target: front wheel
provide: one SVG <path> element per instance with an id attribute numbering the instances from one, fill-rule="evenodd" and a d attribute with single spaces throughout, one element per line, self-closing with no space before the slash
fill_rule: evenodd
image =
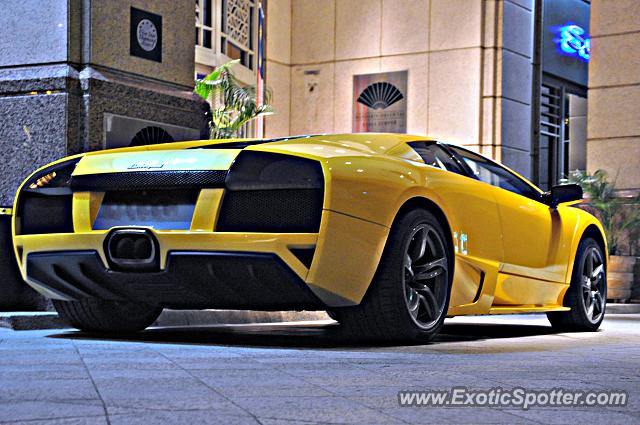
<path id="1" fill-rule="evenodd" d="M 140 331 L 151 325 L 158 317 L 162 311 L 161 307 L 138 303 L 89 299 L 84 299 L 77 301 L 67 301 L 53 300 L 53 304 L 60 317 L 72 326 L 83 331 L 106 333 L 131 333 Z"/>
<path id="2" fill-rule="evenodd" d="M 598 329 L 604 318 L 607 292 L 606 281 L 606 267 L 605 256 L 599 244 L 593 238 L 586 238 L 580 242 L 574 264 L 570 286 L 564 298 L 564 306 L 571 307 L 571 311 L 561 312 L 553 312 L 547 313 L 548 318 L 554 328 L 565 331 L 594 331 Z"/>
<path id="3" fill-rule="evenodd" d="M 448 307 L 451 286 L 450 255 L 447 243 L 447 237 L 442 226 L 432 213 L 422 209 L 415 209 L 398 218 L 392 228 L 375 276 L 368 291 L 360 305 L 332 310 L 338 321 L 359 337 L 387 340 L 408 340 L 420 342 L 426 342 L 432 339 L 442 327 Z"/>

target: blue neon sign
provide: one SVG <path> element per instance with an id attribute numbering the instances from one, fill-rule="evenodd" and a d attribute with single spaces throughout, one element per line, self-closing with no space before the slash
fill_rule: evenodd
<path id="1" fill-rule="evenodd" d="M 591 41 L 589 36 L 583 28 L 578 25 L 572 24 L 568 24 L 560 27 L 559 32 L 560 37 L 557 41 L 560 51 L 567 55 L 577 57 L 586 62 L 588 62 L 590 58 Z"/>

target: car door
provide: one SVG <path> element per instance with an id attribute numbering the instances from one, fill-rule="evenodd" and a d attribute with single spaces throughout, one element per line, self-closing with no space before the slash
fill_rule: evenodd
<path id="1" fill-rule="evenodd" d="M 541 192 L 529 183 L 501 165 L 468 150 L 459 147 L 448 146 L 455 154 L 471 171 L 472 177 L 493 186 L 500 216 L 504 256 L 502 273 L 554 282 L 563 282 L 567 268 L 557 264 L 553 260 L 557 257 L 558 241 L 562 224 L 557 212 L 541 201 Z"/>
<path id="2" fill-rule="evenodd" d="M 446 202 L 451 213 L 455 215 L 455 220 L 451 220 L 451 228 L 456 256 L 455 271 L 450 303 L 450 308 L 481 304 L 490 304 L 492 300 L 485 301 L 483 288 L 493 288 L 496 282 L 498 269 L 503 260 L 503 255 L 498 208 L 493 193 L 480 181 L 471 180 L 464 165 L 440 144 L 433 142 L 413 142 L 409 144 L 421 157 L 427 165 L 449 171 L 453 174 L 443 173 L 440 178 L 438 174 L 429 176 L 429 184 Z"/>

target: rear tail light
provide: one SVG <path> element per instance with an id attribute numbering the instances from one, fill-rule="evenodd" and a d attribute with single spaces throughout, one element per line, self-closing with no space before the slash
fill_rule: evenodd
<path id="1" fill-rule="evenodd" d="M 72 192 L 69 186 L 70 177 L 80 159 L 79 157 L 50 166 L 32 175 L 24 184 L 21 191 L 18 195 L 18 203 L 16 213 L 18 226 L 16 234 L 73 233 L 72 206 Z"/>

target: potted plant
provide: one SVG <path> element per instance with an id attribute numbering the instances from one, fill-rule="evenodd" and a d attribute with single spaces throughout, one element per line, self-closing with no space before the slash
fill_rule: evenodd
<path id="1" fill-rule="evenodd" d="M 620 302 L 627 302 L 631 296 L 634 279 L 634 267 L 636 263 L 636 258 L 632 252 L 634 245 L 634 239 L 640 227 L 640 196 L 633 198 L 623 198 L 615 195 L 615 180 L 610 182 L 605 171 L 599 169 L 592 174 L 577 170 L 571 174 L 567 182 L 580 184 L 588 198 L 587 208 L 599 218 L 605 230 L 610 258 L 607 283 L 607 298 Z"/>
<path id="2" fill-rule="evenodd" d="M 253 85 L 242 85 L 234 75 L 231 68 L 240 61 L 234 60 L 220 66 L 201 80 L 196 81 L 194 92 L 212 105 L 211 110 L 206 114 L 210 131 L 210 139 L 222 139 L 237 138 L 244 125 L 262 115 L 269 115 L 273 113 L 269 104 L 270 96 L 270 89 L 264 88 L 264 104 L 258 106 L 257 97 L 257 88 Z"/>

